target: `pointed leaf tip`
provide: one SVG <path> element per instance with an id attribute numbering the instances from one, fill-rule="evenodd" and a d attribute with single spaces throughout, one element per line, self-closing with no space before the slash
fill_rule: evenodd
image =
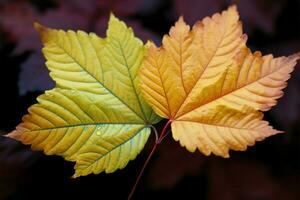
<path id="1" fill-rule="evenodd" d="M 107 36 L 108 36 L 110 31 L 113 29 L 118 29 L 119 31 L 117 31 L 115 32 L 119 34 L 120 30 L 121 29 L 126 28 L 127 28 L 127 26 L 123 21 L 119 19 L 118 19 L 111 11 L 110 16 L 108 23 Z"/>
<path id="2" fill-rule="evenodd" d="M 48 37 L 49 35 L 48 33 L 50 29 L 45 26 L 44 26 L 37 22 L 33 22 L 35 23 L 33 25 L 36 30 L 40 35 L 40 37 L 43 43 L 44 43 L 50 38 Z"/>
<path id="3" fill-rule="evenodd" d="M 228 10 L 232 10 L 237 11 L 237 6 L 238 5 L 234 4 L 230 6 L 229 6 Z"/>
<path id="4" fill-rule="evenodd" d="M 181 15 L 178 19 L 176 23 L 175 24 L 175 28 L 177 26 L 181 27 L 185 27 L 188 26 L 184 19 L 185 18 Z"/>
<path id="5" fill-rule="evenodd" d="M 110 12 L 109 23 L 114 22 L 120 22 L 120 20 L 115 16 L 113 12 Z"/>
<path id="6" fill-rule="evenodd" d="M 34 21 L 33 25 L 36 30 L 40 33 L 46 30 L 47 28 L 40 24 L 41 23 L 35 22 Z"/>
<path id="7" fill-rule="evenodd" d="M 183 23 L 185 23 L 183 15 L 181 15 L 178 20 L 178 22 Z"/>
<path id="8" fill-rule="evenodd" d="M 148 40 L 146 44 L 145 43 L 146 48 L 157 48 L 156 44 L 151 40 Z"/>
<path id="9" fill-rule="evenodd" d="M 116 18 L 113 12 L 111 10 L 110 14 L 110 18 Z"/>
<path id="10" fill-rule="evenodd" d="M 300 52 L 298 52 L 290 56 L 294 61 L 298 61 L 300 58 Z"/>

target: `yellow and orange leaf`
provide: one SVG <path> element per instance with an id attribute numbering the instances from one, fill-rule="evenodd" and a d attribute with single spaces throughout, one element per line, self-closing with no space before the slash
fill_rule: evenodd
<path id="1" fill-rule="evenodd" d="M 269 110 L 283 94 L 282 89 L 286 86 L 286 82 L 294 68 L 296 62 L 300 57 L 300 53 L 292 56 L 275 58 L 271 55 L 263 56 L 258 52 L 253 53 L 245 46 L 246 36 L 242 34 L 242 28 L 236 8 L 233 6 L 224 12 L 205 18 L 201 21 L 196 23 L 191 30 L 181 17 L 171 29 L 169 35 L 164 36 L 162 46 L 158 48 L 152 43 L 148 43 L 148 50 L 140 72 L 141 88 L 146 100 L 152 107 L 156 113 L 162 117 L 170 119 L 172 128 L 173 138 L 178 141 L 189 150 L 193 152 L 197 149 L 207 155 L 213 153 L 228 158 L 228 149 L 245 150 L 247 146 L 279 132 L 270 127 L 267 122 L 263 121 L 261 111 Z"/>
<path id="2" fill-rule="evenodd" d="M 246 36 L 242 34 L 242 30 L 241 23 L 237 20 L 239 19 L 236 7 L 232 7 L 220 14 L 216 14 L 211 18 L 206 18 L 202 21 L 195 24 L 191 31 L 181 17 L 170 31 L 170 35 L 164 36 L 162 47 L 158 48 L 152 43 L 148 43 L 148 51 L 147 56 L 143 63 L 144 67 L 141 70 L 142 82 L 141 87 L 150 104 L 159 115 L 166 118 L 176 118 L 179 112 L 184 112 L 189 106 L 184 106 L 186 103 L 197 102 L 199 98 L 199 92 L 194 92 L 202 90 L 207 86 L 211 85 L 222 76 L 223 72 L 232 62 L 231 58 L 245 46 Z M 154 98 L 152 93 L 157 94 Z"/>

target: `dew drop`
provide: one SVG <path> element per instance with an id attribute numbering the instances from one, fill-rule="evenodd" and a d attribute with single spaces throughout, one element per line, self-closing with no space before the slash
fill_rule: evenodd
<path id="1" fill-rule="evenodd" d="M 96 129 L 96 135 L 98 135 L 98 136 L 102 135 L 101 129 L 103 128 L 100 126 Z"/>

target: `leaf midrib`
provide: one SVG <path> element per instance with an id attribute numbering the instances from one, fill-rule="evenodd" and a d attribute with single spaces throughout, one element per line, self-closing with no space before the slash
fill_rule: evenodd
<path id="1" fill-rule="evenodd" d="M 215 50 L 209 59 L 207 63 L 202 72 L 197 79 L 198 79 L 189 91 L 189 92 L 186 96 L 185 98 L 178 108 L 173 117 L 176 118 L 181 117 L 179 116 L 176 117 L 177 113 L 181 110 L 182 106 L 186 101 L 190 95 L 193 91 L 197 84 L 200 80 L 203 75 L 210 64 L 212 60 L 216 54 L 218 50 L 218 49 L 222 42 L 224 38 L 226 31 L 224 31 L 215 49 Z M 203 38 L 203 35 L 202 36 Z"/>
<path id="2" fill-rule="evenodd" d="M 240 130 L 242 130 L 254 132 L 258 132 L 258 130 L 248 128 L 240 127 L 242 128 L 229 126 L 223 125 L 222 125 L 215 123 L 202 122 L 198 121 L 186 120 L 174 120 L 174 122 L 184 122 L 195 123 L 204 125 L 209 126 L 225 128 Z"/>
<path id="3" fill-rule="evenodd" d="M 83 126 L 94 126 L 111 125 L 142 125 L 146 126 L 146 124 L 144 123 L 132 123 L 124 122 L 108 123 L 101 123 L 97 122 L 99 123 L 87 123 L 77 124 L 61 126 L 45 128 L 33 130 L 25 131 L 28 132 L 33 132 L 44 131 L 48 131 L 58 129 L 71 128 Z"/>
<path id="4" fill-rule="evenodd" d="M 124 53 L 123 48 L 120 42 L 118 41 L 117 41 L 119 45 L 123 59 L 124 59 L 126 68 L 128 72 L 130 79 L 132 87 L 134 91 L 134 93 L 140 108 L 144 118 L 144 122 L 145 120 L 147 123 L 147 118 L 145 113 L 141 102 L 139 98 L 134 84 L 133 81 L 132 75 L 131 75 L 128 64 L 127 59 Z"/>

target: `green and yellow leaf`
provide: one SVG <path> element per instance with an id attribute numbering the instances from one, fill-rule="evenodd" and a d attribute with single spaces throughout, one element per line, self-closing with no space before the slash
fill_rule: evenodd
<path id="1" fill-rule="evenodd" d="M 193 152 L 197 149 L 207 155 L 211 153 L 228 158 L 228 149 L 245 150 L 248 145 L 253 145 L 255 141 L 259 141 L 268 136 L 273 135 L 279 132 L 270 127 L 262 118 L 260 111 L 266 111 L 276 104 L 276 100 L 283 95 L 282 89 L 286 87 L 286 82 L 294 68 L 296 62 L 300 57 L 300 53 L 292 56 L 275 58 L 271 55 L 263 56 L 258 52 L 252 54 L 245 44 L 247 38 L 242 33 L 242 29 L 236 7 L 232 6 L 227 11 L 205 18 L 201 22 L 197 22 L 191 30 L 184 22 L 182 18 L 171 29 L 169 35 L 164 36 L 162 46 L 158 48 L 152 43 L 148 44 L 148 50 L 140 72 L 141 88 L 145 98 L 157 114 L 172 121 L 172 128 L 173 138 L 178 141 L 189 150 Z"/>
<path id="2" fill-rule="evenodd" d="M 75 32 L 50 29 L 37 24 L 35 26 L 40 33 L 44 45 L 43 52 L 47 60 L 46 64 L 50 71 L 50 75 L 57 83 L 55 88 L 38 97 L 38 103 L 29 108 L 29 114 L 23 117 L 23 122 L 12 132 L 8 136 L 16 139 L 26 144 L 31 144 L 33 149 L 42 150 L 49 155 L 62 155 L 66 160 L 75 161 L 75 177 L 92 173 L 96 174 L 104 171 L 108 173 L 125 167 L 129 161 L 134 159 L 143 148 L 150 134 L 149 124 L 157 123 L 160 119 L 145 102 L 137 85 L 139 81 L 138 72 L 145 53 L 145 48 L 142 42 L 134 36 L 133 31 L 111 14 L 106 38 L 101 38 L 93 33 L 88 34 L 82 31 Z"/>

